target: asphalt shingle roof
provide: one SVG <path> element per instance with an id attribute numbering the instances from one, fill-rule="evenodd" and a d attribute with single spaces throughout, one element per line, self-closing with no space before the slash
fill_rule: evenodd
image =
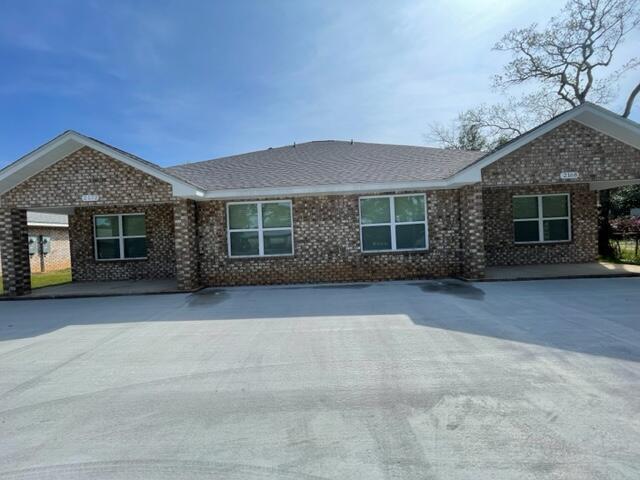
<path id="1" fill-rule="evenodd" d="M 200 162 L 175 166 L 164 169 L 169 173 L 208 190 L 281 187 L 324 185 L 444 180 L 471 164 L 486 153 L 411 146 L 339 141 L 317 141 L 275 148 Z"/>

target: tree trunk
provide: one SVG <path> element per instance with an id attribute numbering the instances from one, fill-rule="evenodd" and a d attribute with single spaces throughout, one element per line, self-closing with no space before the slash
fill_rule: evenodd
<path id="1" fill-rule="evenodd" d="M 610 190 L 599 190 L 599 218 L 598 241 L 598 246 L 599 254 L 604 257 L 609 257 L 613 256 L 613 250 L 610 244 L 610 236 L 611 230 L 609 222 L 610 202 Z"/>

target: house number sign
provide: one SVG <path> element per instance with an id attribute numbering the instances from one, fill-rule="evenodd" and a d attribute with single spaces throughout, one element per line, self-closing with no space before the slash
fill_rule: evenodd
<path id="1" fill-rule="evenodd" d="M 94 202 L 99 200 L 99 195 L 89 194 L 91 195 L 82 195 L 81 199 L 82 199 L 83 202 Z"/>
<path id="2" fill-rule="evenodd" d="M 574 171 L 569 171 L 567 172 L 561 172 L 560 174 L 560 178 L 564 180 L 575 179 L 579 178 L 579 173 Z"/>

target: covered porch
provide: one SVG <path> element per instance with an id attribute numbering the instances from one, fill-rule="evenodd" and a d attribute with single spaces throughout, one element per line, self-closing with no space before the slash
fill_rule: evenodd
<path id="1" fill-rule="evenodd" d="M 486 268 L 484 281 L 491 281 L 528 280 L 543 279 L 568 278 L 592 278 L 617 277 L 640 276 L 640 265 L 614 263 L 608 262 L 591 262 L 589 263 L 546 264 L 528 265 L 506 266 L 494 266 Z"/>
<path id="2" fill-rule="evenodd" d="M 176 279 L 170 278 L 166 279 L 130 280 L 108 281 L 86 281 L 74 282 L 34 289 L 29 293 L 21 297 L 28 299 L 71 298 L 115 296 L 140 295 L 178 293 L 186 291 L 178 288 L 178 284 Z"/>
<path id="3" fill-rule="evenodd" d="M 197 244 L 194 200 L 175 195 L 176 191 L 193 188 L 153 164 L 74 132 L 67 132 L 6 167 L 0 174 L 0 247 L 4 296 L 25 296 L 31 294 L 31 277 L 28 246 L 27 211 L 61 213 L 69 216 L 69 235 L 73 284 L 54 288 L 63 290 L 92 291 L 99 288 L 132 291 L 146 290 L 154 285 L 164 291 L 168 289 L 191 290 L 198 285 Z M 115 285 L 108 282 L 124 282 Z"/>

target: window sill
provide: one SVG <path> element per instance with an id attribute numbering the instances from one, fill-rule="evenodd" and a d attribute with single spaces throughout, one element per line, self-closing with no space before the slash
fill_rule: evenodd
<path id="1" fill-rule="evenodd" d="M 136 258 L 125 258 L 105 259 L 95 259 L 96 262 L 101 262 L 99 263 L 108 262 L 124 262 L 139 261 L 143 261 L 148 260 L 148 257 L 138 257 Z"/>
<path id="2" fill-rule="evenodd" d="M 364 255 L 396 254 L 411 253 L 424 253 L 429 251 L 429 248 L 422 248 L 420 249 L 411 249 L 389 250 L 379 250 L 365 251 L 361 250 L 360 252 Z"/>
<path id="3" fill-rule="evenodd" d="M 265 255 L 255 255 L 239 256 L 235 256 L 227 255 L 227 259 L 232 260 L 255 260 L 281 258 L 292 258 L 296 255 L 292 254 L 287 254 Z"/>
<path id="4" fill-rule="evenodd" d="M 558 240 L 556 241 L 546 241 L 524 242 L 514 242 L 514 245 L 519 246 L 541 245 L 546 245 L 565 244 L 572 243 L 572 240 Z"/>

